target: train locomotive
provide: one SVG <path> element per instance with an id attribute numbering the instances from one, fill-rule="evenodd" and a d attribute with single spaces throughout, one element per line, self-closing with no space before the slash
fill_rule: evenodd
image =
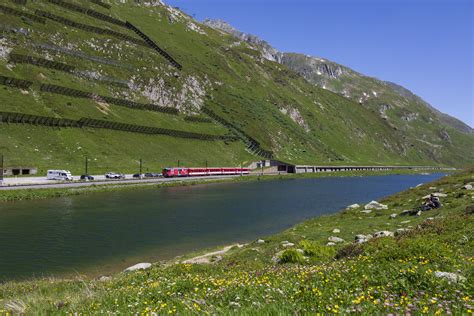
<path id="1" fill-rule="evenodd" d="M 167 167 L 169 168 L 164 168 L 162 172 L 163 176 L 167 178 L 178 177 L 206 176 L 231 175 L 249 175 L 249 168 L 205 168 L 186 168 L 178 167 L 180 168 L 171 167 Z"/>

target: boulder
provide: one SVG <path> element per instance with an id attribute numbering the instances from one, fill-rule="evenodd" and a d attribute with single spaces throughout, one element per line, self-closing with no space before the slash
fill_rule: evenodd
<path id="1" fill-rule="evenodd" d="M 328 241 L 327 246 L 334 246 L 337 244 L 333 242 L 329 242 Z"/>
<path id="2" fill-rule="evenodd" d="M 470 184 L 468 184 L 462 187 L 462 188 L 466 190 L 473 190 L 473 186 Z"/>
<path id="3" fill-rule="evenodd" d="M 360 213 L 369 214 L 373 211 L 371 210 L 364 210 L 360 211 Z"/>
<path id="4" fill-rule="evenodd" d="M 354 204 L 347 206 L 346 210 L 347 209 L 356 209 L 360 208 L 360 205 L 358 204 Z"/>
<path id="5" fill-rule="evenodd" d="M 394 213 L 390 215 L 389 218 L 390 219 L 395 219 L 398 215 L 395 213 Z"/>
<path id="6" fill-rule="evenodd" d="M 133 266 L 129 267 L 124 270 L 124 272 L 130 272 L 138 270 L 144 270 L 149 268 L 153 265 L 150 263 L 140 263 Z"/>
<path id="7" fill-rule="evenodd" d="M 380 231 L 373 234 L 374 239 L 375 238 L 386 237 L 393 237 L 394 235 L 394 233 L 389 231 Z"/>
<path id="8" fill-rule="evenodd" d="M 332 233 L 340 233 L 340 230 L 336 228 L 334 229 L 333 229 Z"/>
<path id="9" fill-rule="evenodd" d="M 258 242 L 256 243 L 260 244 L 264 244 L 266 242 L 264 240 L 260 239 L 256 241 Z"/>
<path id="10" fill-rule="evenodd" d="M 414 215 L 418 216 L 421 216 L 422 212 L 421 210 L 419 211 Z"/>
<path id="11" fill-rule="evenodd" d="M 355 242 L 358 243 L 364 243 L 373 238 L 373 236 L 371 234 L 367 235 L 359 234 L 355 236 Z"/>
<path id="12" fill-rule="evenodd" d="M 328 241 L 331 242 L 336 243 L 340 243 L 344 242 L 344 239 L 334 236 L 332 236 L 328 238 Z"/>
<path id="13" fill-rule="evenodd" d="M 304 250 L 302 249 L 296 249 L 297 252 L 303 254 L 304 254 Z"/>
<path id="14" fill-rule="evenodd" d="M 436 277 L 445 279 L 451 282 L 457 283 L 458 282 L 462 282 L 466 280 L 466 278 L 458 274 L 454 273 L 438 271 L 435 271 L 434 273 Z"/>
<path id="15" fill-rule="evenodd" d="M 435 190 L 438 188 L 436 187 L 429 187 L 429 190 Z"/>
<path id="16" fill-rule="evenodd" d="M 376 201 L 372 201 L 367 204 L 366 204 L 364 208 L 367 210 L 373 210 L 371 209 L 380 210 L 384 210 L 388 209 L 388 206 L 380 203 Z"/>
<path id="17" fill-rule="evenodd" d="M 100 276 L 98 279 L 98 281 L 103 282 L 110 281 L 112 278 L 109 276 Z"/>
<path id="18" fill-rule="evenodd" d="M 282 245 L 284 248 L 293 247 L 294 245 L 294 243 L 291 243 L 290 242 L 286 243 L 282 244 Z"/>

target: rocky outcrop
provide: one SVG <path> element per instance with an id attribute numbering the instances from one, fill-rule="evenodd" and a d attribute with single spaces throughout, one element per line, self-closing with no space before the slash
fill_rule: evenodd
<path id="1" fill-rule="evenodd" d="M 262 57 L 268 60 L 276 62 L 281 63 L 282 54 L 265 41 L 261 39 L 254 35 L 250 34 L 244 33 L 236 29 L 226 22 L 222 20 L 216 20 L 206 19 L 203 23 L 208 26 L 214 29 L 227 33 L 248 44 L 258 50 L 262 53 Z"/>

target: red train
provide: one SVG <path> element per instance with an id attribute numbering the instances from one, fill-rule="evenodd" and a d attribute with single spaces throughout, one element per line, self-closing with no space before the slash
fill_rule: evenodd
<path id="1" fill-rule="evenodd" d="M 164 168 L 162 172 L 163 176 L 167 178 L 172 177 L 181 177 L 200 176 L 204 176 L 227 175 L 238 175 L 240 174 L 245 175 L 249 174 L 249 168 L 176 168 L 170 167 L 172 168 Z"/>

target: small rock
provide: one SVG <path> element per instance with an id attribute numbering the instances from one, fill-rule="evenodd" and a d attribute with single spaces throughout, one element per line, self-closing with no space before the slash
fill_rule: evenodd
<path id="1" fill-rule="evenodd" d="M 395 236 L 397 236 L 405 233 L 409 231 L 410 231 L 410 229 L 404 228 L 400 228 L 395 231 Z"/>
<path id="2" fill-rule="evenodd" d="M 256 241 L 258 242 L 256 243 L 260 244 L 264 244 L 266 242 L 262 239 L 260 239 Z"/>
<path id="3" fill-rule="evenodd" d="M 280 258 L 284 251 L 285 250 L 283 250 L 278 252 L 272 257 L 272 261 L 276 263 L 279 263 L 281 260 L 281 258 Z"/>
<path id="4" fill-rule="evenodd" d="M 334 246 L 337 244 L 333 242 L 329 242 L 325 245 L 330 246 Z"/>
<path id="5" fill-rule="evenodd" d="M 364 210 L 360 211 L 360 213 L 369 214 L 373 211 L 371 210 Z"/>
<path id="6" fill-rule="evenodd" d="M 292 247 L 294 246 L 294 243 L 293 243 L 288 242 L 288 243 L 283 244 L 281 245 L 285 248 Z"/>
<path id="7" fill-rule="evenodd" d="M 437 193 L 431 193 L 436 197 L 447 197 L 447 194 L 443 193 L 435 192 Z M 423 197 L 422 198 L 422 199 L 426 199 L 430 197 L 430 194 L 427 195 Z"/>
<path id="8" fill-rule="evenodd" d="M 409 220 L 405 220 L 407 221 L 402 221 L 401 224 L 406 224 L 412 222 Z"/>
<path id="9" fill-rule="evenodd" d="M 402 216 L 408 215 L 412 212 L 409 210 L 404 210 L 399 214 Z"/>
<path id="10" fill-rule="evenodd" d="M 358 204 L 354 204 L 347 206 L 346 210 L 347 209 L 355 209 L 360 208 L 360 205 Z"/>
<path id="11" fill-rule="evenodd" d="M 431 221 L 435 219 L 433 217 L 429 217 L 425 219 L 427 220 L 425 221 Z"/>
<path id="12" fill-rule="evenodd" d="M 454 273 L 447 272 L 435 271 L 434 273 L 436 277 L 441 278 L 443 278 L 451 282 L 456 282 L 454 283 L 461 282 L 462 282 L 466 280 L 466 278 L 458 274 Z"/>
<path id="13" fill-rule="evenodd" d="M 340 230 L 336 228 L 334 229 L 333 229 L 332 233 L 340 233 Z"/>
<path id="14" fill-rule="evenodd" d="M 416 215 L 417 216 L 421 216 L 422 212 L 421 210 L 417 212 Z"/>
<path id="15" fill-rule="evenodd" d="M 393 237 L 394 235 L 394 233 L 389 231 L 380 231 L 373 234 L 374 239 L 375 238 L 386 237 Z"/>
<path id="16" fill-rule="evenodd" d="M 473 190 L 473 186 L 470 184 L 468 184 L 462 187 L 462 188 L 466 190 Z"/>
<path id="17" fill-rule="evenodd" d="M 435 190 L 438 188 L 436 187 L 429 187 L 429 190 Z"/>
<path id="18" fill-rule="evenodd" d="M 129 267 L 124 270 L 124 272 L 129 272 L 139 270 L 144 270 L 149 268 L 153 265 L 150 263 L 140 263 L 133 266 Z"/>
<path id="19" fill-rule="evenodd" d="M 367 210 L 375 209 L 378 210 L 384 210 L 388 209 L 388 206 L 380 203 L 376 201 L 372 201 L 367 204 L 366 204 L 364 208 Z"/>
<path id="20" fill-rule="evenodd" d="M 338 237 L 332 236 L 328 238 L 328 240 L 329 242 L 340 243 L 344 242 L 344 239 Z"/>
<path id="21" fill-rule="evenodd" d="M 398 215 L 394 213 L 390 215 L 389 218 L 391 219 L 395 219 Z"/>
<path id="22" fill-rule="evenodd" d="M 421 183 L 417 185 L 416 188 L 422 186 L 424 184 L 422 183 Z"/>
<path id="23" fill-rule="evenodd" d="M 101 276 L 98 278 L 98 282 L 99 281 L 103 282 L 108 281 L 112 279 L 110 276 Z"/>
<path id="24" fill-rule="evenodd" d="M 297 252 L 303 254 L 304 254 L 304 250 L 302 249 L 296 249 Z"/>
<path id="25" fill-rule="evenodd" d="M 470 215 L 470 214 L 474 214 L 474 205 L 469 205 L 471 206 L 467 206 L 465 210 L 465 214 Z"/>

